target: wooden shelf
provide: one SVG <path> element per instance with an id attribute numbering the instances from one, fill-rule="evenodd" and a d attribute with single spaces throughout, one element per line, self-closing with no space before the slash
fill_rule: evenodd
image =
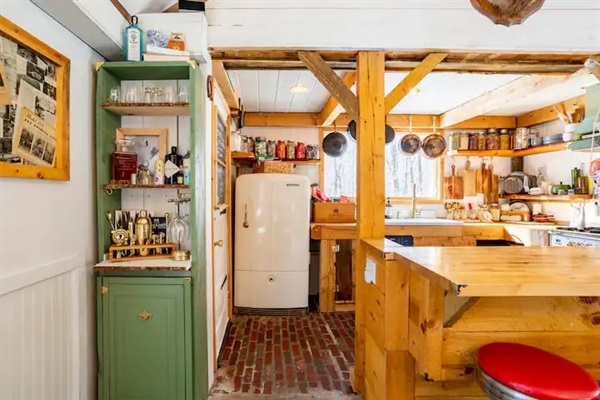
<path id="1" fill-rule="evenodd" d="M 457 150 L 447 153 L 448 156 L 461 156 L 484 157 L 518 157 L 562 151 L 567 149 L 567 143 L 562 142 L 554 144 L 545 145 L 516 150 Z"/>
<path id="2" fill-rule="evenodd" d="M 253 153 L 247 152 L 232 152 L 231 155 L 232 160 L 237 162 L 241 164 L 251 164 L 255 161 L 255 157 Z"/>
<path id="3" fill-rule="evenodd" d="M 147 104 L 141 104 L 137 103 L 133 104 L 124 104 L 126 103 L 114 104 L 106 103 L 101 105 L 103 109 L 118 115 L 129 116 L 185 116 L 190 115 L 190 109 L 189 104 L 185 103 L 173 104 L 169 103 Z"/>
<path id="4" fill-rule="evenodd" d="M 189 189 L 190 187 L 189 185 L 177 184 L 155 185 L 141 185 L 119 184 L 105 184 L 101 187 L 106 190 L 134 189 Z"/>
<path id="5" fill-rule="evenodd" d="M 567 148 L 567 143 L 563 142 L 553 144 L 545 145 L 518 150 L 514 150 L 514 156 L 518 157 L 548 153 L 566 150 Z"/>
<path id="6" fill-rule="evenodd" d="M 243 164 L 250 164 L 255 163 L 256 159 L 253 153 L 239 152 L 232 152 L 231 154 L 232 160 L 238 163 Z M 287 162 L 291 163 L 295 165 L 317 165 L 321 163 L 321 160 L 266 160 L 263 162 Z"/>
<path id="7" fill-rule="evenodd" d="M 592 199 L 592 195 L 586 194 L 564 195 L 537 195 L 517 194 L 515 195 L 506 195 L 500 196 L 500 198 L 514 200 L 536 201 L 545 202 L 543 201 L 552 202 L 571 202 L 579 200 L 583 201 Z"/>

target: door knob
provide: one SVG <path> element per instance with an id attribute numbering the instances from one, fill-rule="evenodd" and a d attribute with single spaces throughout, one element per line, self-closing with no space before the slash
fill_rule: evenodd
<path id="1" fill-rule="evenodd" d="M 214 242 L 214 246 L 223 247 L 224 242 L 222 241 L 224 240 L 219 240 Z"/>

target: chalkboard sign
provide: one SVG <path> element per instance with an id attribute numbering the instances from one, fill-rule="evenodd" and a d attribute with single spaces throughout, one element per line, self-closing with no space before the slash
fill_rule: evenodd
<path id="1" fill-rule="evenodd" d="M 163 233 L 164 237 L 166 237 L 167 229 L 168 222 L 166 217 L 150 217 L 152 225 L 151 229 L 153 234 L 160 235 L 158 234 Z"/>
<path id="2" fill-rule="evenodd" d="M 216 156 L 218 161 L 226 162 L 226 136 L 227 132 L 225 123 L 220 119 L 222 118 L 217 118 L 218 121 L 217 126 L 216 150 Z"/>
<path id="3" fill-rule="evenodd" d="M 222 205 L 226 203 L 226 168 L 223 166 L 217 163 L 216 184 L 216 193 L 217 197 L 216 202 L 217 205 Z"/>

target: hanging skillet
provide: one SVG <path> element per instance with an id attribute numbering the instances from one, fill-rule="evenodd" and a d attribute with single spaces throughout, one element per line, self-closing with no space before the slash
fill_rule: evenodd
<path id="1" fill-rule="evenodd" d="M 395 133 L 394 129 L 390 126 L 386 124 L 385 129 L 385 143 L 386 145 L 392 142 L 394 142 L 393 141 L 395 137 Z M 348 126 L 348 130 L 350 138 L 355 142 L 356 142 L 357 134 L 357 126 L 356 122 L 353 120 L 351 120 Z"/>
<path id="2" fill-rule="evenodd" d="M 325 136 L 322 143 L 322 147 L 325 154 L 332 157 L 338 157 L 344 154 L 347 148 L 347 140 L 345 135 L 339 132 L 335 131 Z"/>
<path id="3" fill-rule="evenodd" d="M 436 132 L 436 116 L 434 116 L 433 123 L 434 133 L 426 137 L 423 141 L 422 146 L 422 150 L 426 158 L 430 159 L 434 159 L 442 156 L 446 149 L 446 142 L 444 137 Z"/>
<path id="4" fill-rule="evenodd" d="M 421 148 L 422 144 L 421 140 L 419 136 L 413 133 L 412 128 L 412 116 L 409 116 L 409 133 L 403 136 L 401 140 L 399 141 L 398 146 L 400 153 L 404 155 L 413 155 L 417 153 Z"/>

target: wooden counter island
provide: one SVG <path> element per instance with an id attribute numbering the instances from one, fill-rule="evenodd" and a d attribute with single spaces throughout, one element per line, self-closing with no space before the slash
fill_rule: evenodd
<path id="1" fill-rule="evenodd" d="M 356 304 L 357 333 L 357 352 L 364 352 L 364 364 L 357 363 L 354 376 L 364 376 L 365 399 L 486 399 L 475 380 L 477 350 L 486 343 L 506 341 L 533 345 L 570 359 L 600 379 L 600 247 L 421 247 L 405 248 L 383 239 L 362 240 L 365 258 L 356 262 L 361 266 L 357 281 L 364 299 Z M 367 282 L 362 279 L 366 267 Z"/>

